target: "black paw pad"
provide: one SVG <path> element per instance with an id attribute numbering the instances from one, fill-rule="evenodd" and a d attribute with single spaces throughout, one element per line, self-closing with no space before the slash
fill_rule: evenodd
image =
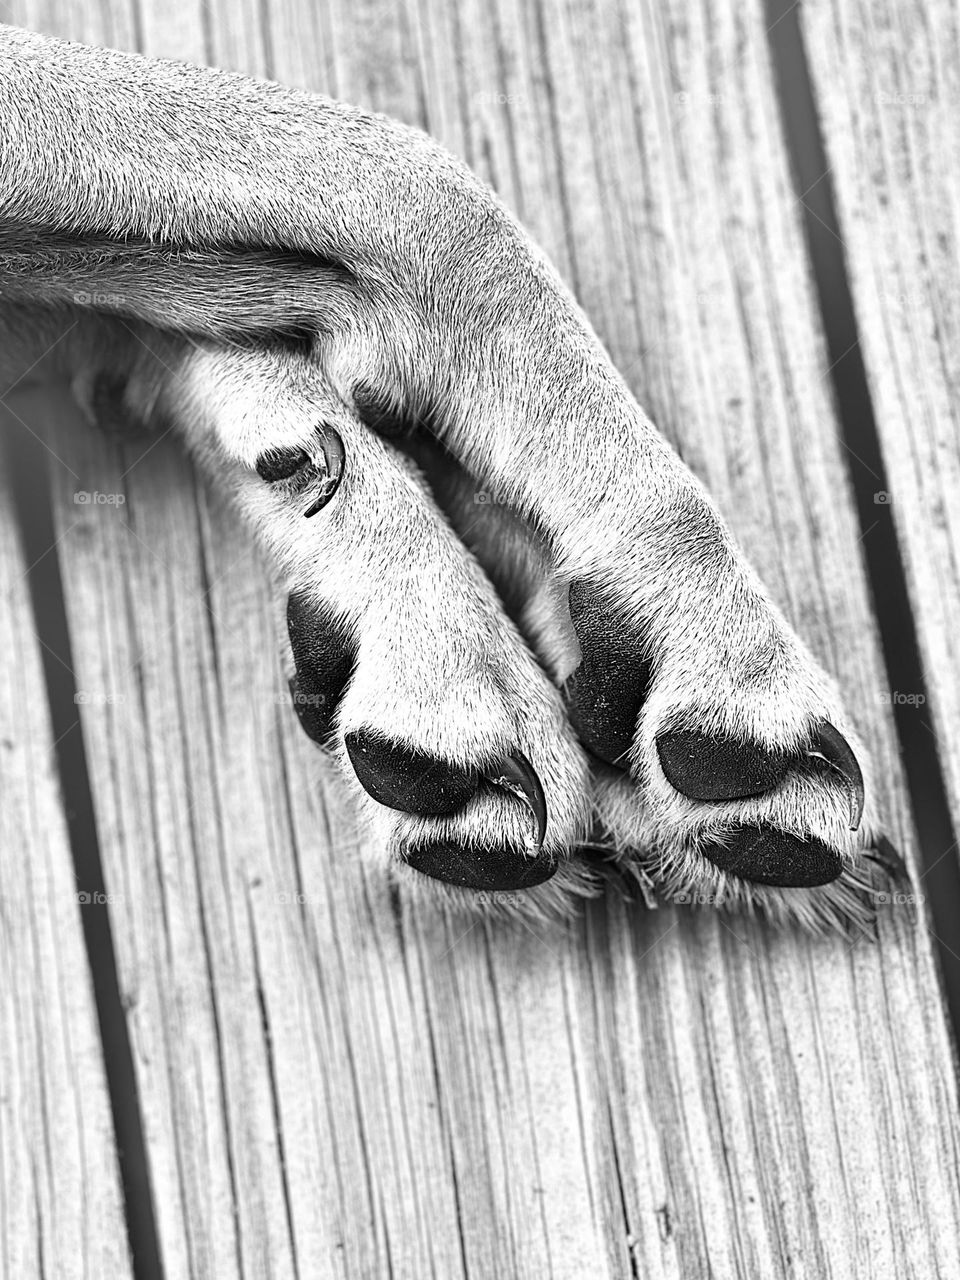
<path id="1" fill-rule="evenodd" d="M 357 777 L 365 789 L 376 801 L 388 807 L 419 815 L 448 814 L 460 809 L 475 794 L 479 784 L 479 773 L 464 769 L 432 755 L 389 740 L 370 730 L 362 729 L 346 734 L 345 744 Z"/>
<path id="2" fill-rule="evenodd" d="M 279 449 L 271 449 L 260 455 L 255 464 L 258 473 L 262 479 L 270 483 L 289 478 L 304 466 L 309 460 L 307 453 L 298 446 Z"/>
<path id="3" fill-rule="evenodd" d="M 527 888 L 552 878 L 558 865 L 556 856 L 543 851 L 532 858 L 516 848 L 483 848 L 472 844 L 435 843 L 408 850 L 403 857 L 406 863 L 423 874 L 456 886 L 481 890 L 514 890 Z"/>
<path id="4" fill-rule="evenodd" d="M 840 854 L 815 838 L 804 840 L 773 828 L 743 828 L 733 834 L 726 843 L 702 846 L 699 851 L 723 871 L 747 881 L 784 887 L 813 887 L 826 884 L 836 879 L 843 869 Z"/>
<path id="5" fill-rule="evenodd" d="M 656 741 L 658 755 L 664 774 L 673 787 L 687 797 L 698 800 L 732 800 L 758 795 L 770 790 L 781 782 L 787 771 L 788 761 L 785 755 L 768 751 L 754 743 L 736 739 L 709 735 L 695 730 L 673 730 L 660 734 Z"/>
<path id="6" fill-rule="evenodd" d="M 563 691 L 569 718 L 585 747 L 602 760 L 626 769 L 640 709 L 650 681 L 650 663 L 643 658 L 644 640 L 597 591 L 589 582 L 575 581 L 570 585 L 569 604 L 571 618 L 581 650 L 582 661 L 565 683 Z"/>
<path id="7" fill-rule="evenodd" d="M 289 683 L 294 707 L 302 727 L 309 737 L 322 745 L 328 745 L 335 711 L 352 672 L 355 658 L 355 646 L 342 623 L 305 594 L 296 592 L 288 598 L 287 623 L 296 670 L 296 678 Z"/>

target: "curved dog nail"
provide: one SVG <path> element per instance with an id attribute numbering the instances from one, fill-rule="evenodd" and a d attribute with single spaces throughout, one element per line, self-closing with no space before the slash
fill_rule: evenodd
<path id="1" fill-rule="evenodd" d="M 269 483 L 289 478 L 308 462 L 308 455 L 303 449 L 296 447 L 268 450 L 257 459 L 255 467 L 262 479 Z"/>
<path id="2" fill-rule="evenodd" d="M 504 757 L 492 768 L 484 772 L 485 779 L 496 787 L 507 790 L 525 804 L 533 819 L 534 843 L 538 850 L 543 844 L 547 822 L 547 805 L 541 781 L 529 761 L 520 752 Z"/>
<path id="3" fill-rule="evenodd" d="M 881 835 L 877 840 L 874 848 L 865 850 L 863 856 L 883 869 L 894 884 L 911 885 L 908 869 L 903 859 L 895 847 L 886 836 Z"/>
<path id="4" fill-rule="evenodd" d="M 573 581 L 569 590 L 570 617 L 581 649 L 581 662 L 564 684 L 563 692 L 570 721 L 585 747 L 604 762 L 626 769 L 638 717 L 650 681 L 650 664 L 642 657 L 643 641 L 589 581 Z"/>
<path id="5" fill-rule="evenodd" d="M 377 802 L 391 808 L 423 816 L 449 814 L 463 807 L 476 792 L 480 777 L 476 771 L 462 768 L 433 755 L 388 739 L 368 728 L 349 732 L 345 737 L 345 745 L 355 772 L 362 786 Z"/>
<path id="6" fill-rule="evenodd" d="M 345 469 L 345 451 L 342 439 L 338 431 L 329 424 L 317 428 L 325 463 L 326 475 L 320 480 L 320 489 L 313 502 L 304 513 L 305 518 L 312 517 L 325 507 L 337 492 Z"/>
<path id="7" fill-rule="evenodd" d="M 541 850 L 536 857 L 531 858 L 521 850 L 512 847 L 486 848 L 472 844 L 463 845 L 445 842 L 419 846 L 405 851 L 404 862 L 423 874 L 456 886 L 480 890 L 515 890 L 528 888 L 548 880 L 556 872 L 558 864 L 556 856 Z"/>
<path id="8" fill-rule="evenodd" d="M 312 740 L 323 746 L 328 745 L 335 711 L 353 670 L 355 658 L 355 647 L 345 627 L 338 619 L 305 593 L 296 592 L 289 595 L 287 609 L 287 626 L 297 675 L 289 682 L 295 712 L 302 727 Z"/>
<path id="9" fill-rule="evenodd" d="M 679 729 L 661 733 L 656 740 L 657 751 L 664 774 L 674 788 L 691 799 L 712 801 L 738 799 L 758 795 L 770 790 L 781 782 L 787 771 L 787 758 L 781 753 L 771 752 L 753 743 L 731 738 L 714 736 L 694 730 Z"/>
<path id="10" fill-rule="evenodd" d="M 808 758 L 822 761 L 841 778 L 847 790 L 850 807 L 850 830 L 856 830 L 861 822 L 865 799 L 863 776 L 858 761 L 846 740 L 831 723 L 824 721 L 817 726 L 811 746 L 806 753 Z"/>
<path id="11" fill-rule="evenodd" d="M 815 838 L 804 840 L 773 828 L 742 828 L 734 833 L 727 844 L 716 843 L 702 846 L 699 851 L 720 869 L 747 881 L 783 887 L 813 887 L 826 884 L 836 879 L 842 871 L 842 860 L 839 853 Z"/>

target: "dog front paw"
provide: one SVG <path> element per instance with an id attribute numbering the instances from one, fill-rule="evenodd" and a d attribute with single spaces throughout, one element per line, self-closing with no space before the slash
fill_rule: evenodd
<path id="1" fill-rule="evenodd" d="M 211 347 L 189 351 L 168 388 L 164 404 L 217 484 L 228 483 L 291 587 L 286 618 L 293 664 L 290 683 L 294 710 L 305 733 L 337 762 L 374 837 L 368 846 L 394 875 L 455 902 L 476 901 L 536 912 L 558 905 L 567 894 L 591 891 L 590 871 L 571 857 L 588 827 L 588 763 L 566 718 L 562 699 L 505 613 L 491 584 L 438 510 L 417 467 L 364 426 L 355 401 L 330 382 L 321 364 L 287 352 L 237 352 Z"/>
<path id="2" fill-rule="evenodd" d="M 775 608 L 692 477 L 677 464 L 658 467 L 659 502 L 640 513 L 634 530 L 617 545 L 615 521 L 583 522 L 574 538 L 560 526 L 545 540 L 541 526 L 525 525 L 531 553 L 514 557 L 508 570 L 524 579 L 518 616 L 561 690 L 571 723 L 592 760 L 594 827 L 590 843 L 668 899 L 697 905 L 757 909 L 777 919 L 796 919 L 808 927 L 869 928 L 876 893 L 907 876 L 902 862 L 881 833 L 870 757 L 843 706 L 838 690 Z M 516 516 L 502 507 L 487 508 L 481 521 L 461 502 L 457 522 L 492 576 L 503 571 L 504 548 L 518 537 Z M 578 561 L 571 578 L 561 538 Z"/>

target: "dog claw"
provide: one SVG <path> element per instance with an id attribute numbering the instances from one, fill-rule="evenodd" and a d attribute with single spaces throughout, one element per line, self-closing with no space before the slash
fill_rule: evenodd
<path id="1" fill-rule="evenodd" d="M 485 779 L 494 786 L 508 791 L 524 803 L 532 815 L 535 833 L 534 843 L 538 850 L 542 847 L 547 823 L 547 809 L 544 791 L 538 776 L 526 757 L 518 752 L 504 757 L 492 768 L 484 773 Z"/>
<path id="2" fill-rule="evenodd" d="M 860 825 L 865 799 L 863 776 L 857 759 L 846 740 L 831 723 L 824 721 L 818 727 L 811 747 L 806 753 L 808 758 L 821 760 L 842 779 L 847 790 L 850 807 L 850 830 L 856 830 Z"/>
<path id="3" fill-rule="evenodd" d="M 332 426 L 324 424 L 316 430 L 321 443 L 326 472 L 320 483 L 320 491 L 304 514 L 305 518 L 313 517 L 328 504 L 339 488 L 345 467 L 345 450 L 341 436 Z"/>

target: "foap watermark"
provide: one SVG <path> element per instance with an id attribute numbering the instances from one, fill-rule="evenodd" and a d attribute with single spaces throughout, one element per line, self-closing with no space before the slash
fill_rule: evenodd
<path id="1" fill-rule="evenodd" d="M 312 906 L 321 904 L 321 895 L 300 891 L 281 891 L 274 895 L 274 902 L 280 906 Z"/>
<path id="2" fill-rule="evenodd" d="M 473 102 L 478 106 L 505 106 L 512 107 L 525 105 L 527 101 L 526 93 L 507 92 L 500 90 L 478 90 L 473 95 Z"/>
<path id="3" fill-rule="evenodd" d="M 86 506 L 112 506 L 119 507 L 125 505 L 126 499 L 125 494 L 116 492 L 110 493 L 103 493 L 99 491 L 76 491 L 73 495 L 74 504 Z"/>
<path id="4" fill-rule="evenodd" d="M 714 893 L 709 893 L 689 891 L 681 891 L 673 896 L 672 901 L 680 905 L 695 906 L 709 906 L 713 907 L 722 905 L 723 901 L 722 896 Z"/>
<path id="5" fill-rule="evenodd" d="M 919 107 L 927 105 L 928 99 L 926 93 L 909 91 L 893 90 L 895 91 L 879 91 L 873 95 L 873 102 L 878 106 Z"/>
<path id="6" fill-rule="evenodd" d="M 506 506 L 510 505 L 510 499 L 506 496 L 502 494 L 485 490 L 479 490 L 475 492 L 473 501 L 475 505 L 483 505 Z"/>
<path id="7" fill-rule="evenodd" d="M 881 289 L 876 296 L 880 304 L 903 308 L 912 306 L 919 307 L 924 307 L 928 305 L 928 299 L 922 290 L 904 291 Z"/>
<path id="8" fill-rule="evenodd" d="M 480 907 L 499 906 L 519 906 L 523 901 L 523 895 L 514 892 L 504 891 L 482 891 L 474 895 L 474 900 Z"/>
<path id="9" fill-rule="evenodd" d="M 292 702 L 294 706 L 309 707 L 316 709 L 324 708 L 328 702 L 328 695 L 321 693 L 306 693 L 298 688 L 285 693 L 274 694 L 273 701 L 277 706 L 287 706 Z"/>
<path id="10" fill-rule="evenodd" d="M 884 906 L 907 906 L 916 907 L 924 904 L 926 900 L 925 894 L 920 893 L 885 890 L 879 890 L 871 893 L 871 898 L 874 904 Z"/>
<path id="11" fill-rule="evenodd" d="M 723 93 L 703 92 L 680 91 L 673 95 L 674 104 L 684 108 L 714 108 L 723 104 L 725 100 Z"/>
<path id="12" fill-rule="evenodd" d="M 103 706 L 124 704 L 127 700 L 124 694 L 105 691 L 78 690 L 74 695 L 74 701 L 75 705 Z"/>
<path id="13" fill-rule="evenodd" d="M 898 706 L 921 707 L 926 703 L 926 696 L 921 693 L 908 693 L 896 690 L 882 690 L 878 695 L 878 701 L 883 705 Z"/>
<path id="14" fill-rule="evenodd" d="M 76 305 L 110 308 L 120 308 L 126 305 L 127 300 L 125 295 L 109 293 L 78 291 L 73 294 L 73 300 Z"/>
<path id="15" fill-rule="evenodd" d="M 874 505 L 890 505 L 892 501 L 891 494 L 887 491 L 878 491 L 874 493 L 873 498 Z"/>
<path id="16" fill-rule="evenodd" d="M 78 905 L 85 906 L 95 905 L 100 906 L 119 905 L 123 900 L 123 895 L 115 893 L 106 893 L 99 891 L 80 891 L 73 895 L 74 899 Z"/>

